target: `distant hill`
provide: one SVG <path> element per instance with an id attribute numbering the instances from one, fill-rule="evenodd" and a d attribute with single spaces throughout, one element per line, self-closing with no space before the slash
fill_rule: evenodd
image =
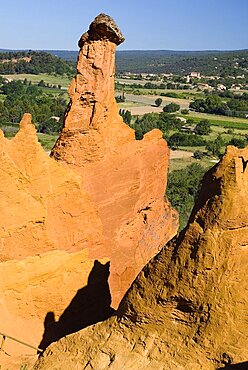
<path id="1" fill-rule="evenodd" d="M 51 53 L 51 54 L 67 61 L 72 61 L 76 62 L 77 61 L 78 51 L 58 50 L 45 50 L 46 52 Z"/>
<path id="2" fill-rule="evenodd" d="M 201 72 L 202 74 L 213 75 L 238 75 L 247 73 L 248 65 L 248 49 L 243 50 L 225 51 L 209 50 L 211 51 L 183 51 L 161 50 L 147 50 L 117 51 L 116 61 L 117 65 L 116 68 L 117 72 L 148 73 L 168 73 L 185 74 L 192 71 Z M 62 50 L 45 50 L 45 52 L 66 61 L 76 62 L 78 53 L 78 51 Z M 9 52 L 9 50 L 0 49 L 0 52 Z"/>
<path id="3" fill-rule="evenodd" d="M 61 75 L 65 74 L 70 75 L 74 73 L 74 63 L 69 62 L 64 60 L 63 59 L 44 51 L 15 51 L 0 49 L 0 74 L 31 74 L 48 73 Z"/>
<path id="4" fill-rule="evenodd" d="M 139 51 L 135 50 L 129 51 L 117 51 L 116 58 L 116 68 L 117 72 L 148 73 L 168 73 L 185 74 L 192 71 L 201 72 L 202 74 L 213 75 L 229 74 L 234 75 L 238 75 L 247 72 L 248 54 L 248 49 L 244 50 L 228 51 L 207 50 L 205 51 L 184 51 L 162 50 L 143 50 Z M 78 51 L 50 50 L 50 53 L 66 60 L 75 61 L 77 60 Z"/>
<path id="5" fill-rule="evenodd" d="M 78 51 L 74 50 L 36 50 L 32 52 L 45 52 L 62 59 L 68 61 L 75 61 L 76 63 L 77 59 Z M 27 53 L 31 51 L 32 50 L 22 50 L 4 49 L 0 49 L 0 53 L 19 52 L 25 52 Z"/>
<path id="6" fill-rule="evenodd" d="M 117 51 L 117 72 L 150 73 L 168 73 L 185 74 L 192 71 L 201 72 L 202 74 L 213 75 L 229 74 L 233 75 L 242 74 L 246 71 L 247 73 L 248 50 L 228 51 L 183 51 L 158 50 L 154 51 Z"/>

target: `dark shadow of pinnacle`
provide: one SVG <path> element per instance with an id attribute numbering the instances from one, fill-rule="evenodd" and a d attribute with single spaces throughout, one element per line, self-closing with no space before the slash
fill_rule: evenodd
<path id="1" fill-rule="evenodd" d="M 53 312 L 47 312 L 44 322 L 44 332 L 42 340 L 39 346 L 40 349 L 44 350 L 52 343 L 67 335 L 78 331 L 88 326 L 107 319 L 115 313 L 114 309 L 111 308 L 111 296 L 108 282 L 110 263 L 102 264 L 99 261 L 95 260 L 94 265 L 88 277 L 88 285 L 78 290 L 76 294 L 71 301 L 60 317 L 58 321 L 55 321 L 55 317 Z"/>
<path id="2" fill-rule="evenodd" d="M 247 361 L 245 362 L 244 362 L 236 364 L 228 364 L 224 367 L 216 369 L 218 370 L 248 370 L 248 361 Z"/>

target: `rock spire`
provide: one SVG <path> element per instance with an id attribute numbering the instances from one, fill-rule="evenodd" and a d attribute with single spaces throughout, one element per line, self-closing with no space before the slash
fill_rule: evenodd
<path id="1" fill-rule="evenodd" d="M 71 168 L 84 178 L 84 187 L 96 205 L 102 222 L 104 239 L 111 261 L 109 278 L 114 308 L 118 305 L 121 298 L 140 269 L 176 232 L 178 218 L 176 212 L 172 210 L 164 196 L 165 185 L 166 187 L 169 150 L 160 130 L 154 130 L 144 136 L 144 140 L 136 141 L 134 135 L 134 130 L 127 126 L 118 113 L 119 109 L 115 100 L 114 83 L 116 44 L 120 43 L 124 38 L 112 19 L 108 16 L 101 14 L 95 18 L 85 34 L 81 37 L 76 76 L 73 80 L 69 89 L 70 101 L 65 116 L 63 130 L 51 153 L 51 157 Z M 123 257 L 128 264 L 122 264 Z"/>

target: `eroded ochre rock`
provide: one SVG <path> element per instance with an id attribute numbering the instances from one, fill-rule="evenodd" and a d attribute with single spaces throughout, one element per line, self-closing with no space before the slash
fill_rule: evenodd
<path id="1" fill-rule="evenodd" d="M 240 369 L 246 369 L 248 364 L 248 281 L 247 277 L 248 257 L 248 200 L 247 196 L 248 182 L 248 148 L 242 149 L 228 147 L 225 155 L 219 163 L 205 175 L 201 192 L 188 224 L 184 231 L 161 250 L 159 254 L 146 265 L 136 279 L 119 307 L 117 317 L 95 325 L 54 343 L 35 366 L 36 370 L 60 369 L 67 368 L 102 370 L 110 369 L 149 370 L 211 370 L 225 368 L 237 368 L 227 365 L 240 364 Z"/>
<path id="2" fill-rule="evenodd" d="M 54 340 L 88 325 L 104 319 L 112 314 L 111 306 L 116 307 L 133 280 L 141 269 L 177 231 L 177 214 L 164 198 L 167 174 L 169 150 L 159 130 L 153 130 L 140 141 L 135 140 L 133 130 L 122 122 L 114 96 L 114 70 L 116 45 L 123 41 L 123 37 L 111 18 L 100 14 L 81 38 L 76 78 L 72 82 L 69 91 L 71 98 L 65 117 L 64 128 L 49 158 L 38 142 L 35 129 L 29 114 L 25 114 L 20 124 L 20 130 L 11 141 L 0 134 L 0 194 L 0 232 L 1 236 L 0 259 L 0 331 L 34 346 L 44 348 Z M 0 364 L 13 369 L 20 369 L 20 356 L 26 355 L 25 361 L 30 362 L 35 351 L 7 339 L 0 354 Z"/>

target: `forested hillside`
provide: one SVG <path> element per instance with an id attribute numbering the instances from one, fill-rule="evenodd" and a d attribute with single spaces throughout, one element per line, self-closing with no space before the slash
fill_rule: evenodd
<path id="1" fill-rule="evenodd" d="M 248 50 L 223 52 L 217 51 L 201 51 L 197 52 L 185 51 L 162 51 L 154 50 L 152 51 L 121 51 L 117 52 L 117 72 L 150 73 L 168 73 L 185 74 L 194 71 L 209 75 L 219 75 L 228 74 L 234 76 L 242 74 L 246 71 L 247 73 L 248 63 Z"/>
<path id="2" fill-rule="evenodd" d="M 18 51 L 14 52 L 10 51 L 6 52 L 0 53 L 0 74 L 16 74 L 14 73 L 22 74 L 20 73 L 32 74 L 47 73 L 61 75 L 73 75 L 75 67 L 74 63 L 66 61 L 55 56 L 49 53 L 42 51 Z"/>
<path id="3" fill-rule="evenodd" d="M 116 56 L 116 72 L 147 73 L 173 73 L 183 75 L 192 71 L 196 71 L 208 75 L 227 75 L 238 76 L 247 73 L 248 65 L 248 50 L 228 51 L 186 51 L 152 50 L 128 51 L 118 50 Z M 0 74 L 21 73 L 58 73 L 56 74 L 70 73 L 73 69 L 74 63 L 77 59 L 77 51 L 58 50 L 36 51 L 6 51 L 2 53 L 3 49 L 0 49 Z M 31 57 L 31 61 L 27 63 L 23 59 L 23 57 Z M 8 60 L 8 62 L 3 63 L 3 60 Z M 13 58 L 19 62 L 13 62 Z"/>

